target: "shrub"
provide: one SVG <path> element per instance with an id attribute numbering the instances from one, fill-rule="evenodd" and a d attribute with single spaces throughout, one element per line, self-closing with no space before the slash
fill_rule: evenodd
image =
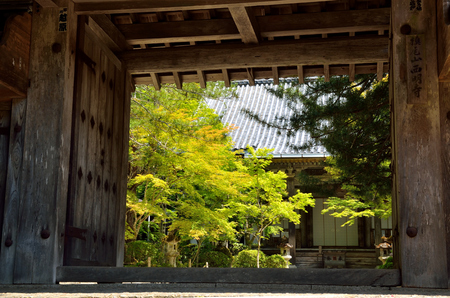
<path id="1" fill-rule="evenodd" d="M 202 253 L 200 254 L 199 265 L 203 266 L 208 262 L 209 267 L 231 267 L 232 257 L 227 256 L 225 253 L 218 251 L 207 251 L 209 252 Z"/>
<path id="2" fill-rule="evenodd" d="M 257 250 L 244 250 L 240 252 L 239 252 L 237 256 L 236 256 L 232 267 L 237 268 L 256 268 L 257 266 Z M 260 268 L 264 268 L 265 266 L 266 257 L 264 253 L 260 250 Z"/>
<path id="3" fill-rule="evenodd" d="M 280 254 L 275 254 L 270 256 L 269 255 L 266 259 L 265 266 L 267 268 L 285 268 L 286 266 L 286 262 Z"/>
<path id="4" fill-rule="evenodd" d="M 147 267 L 148 262 L 148 258 L 151 257 L 151 262 L 153 267 L 165 266 L 164 256 L 161 251 L 160 245 L 143 241 L 134 241 L 126 244 L 125 263 L 131 265 L 142 267 Z"/>
<path id="5" fill-rule="evenodd" d="M 388 260 L 387 258 L 385 264 L 381 265 L 376 268 L 381 269 L 393 269 L 393 257 L 389 257 Z"/>

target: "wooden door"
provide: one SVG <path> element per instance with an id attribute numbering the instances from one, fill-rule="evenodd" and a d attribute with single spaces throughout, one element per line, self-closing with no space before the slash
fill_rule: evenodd
<path id="1" fill-rule="evenodd" d="M 127 82 L 127 73 L 111 50 L 99 40 L 98 36 L 86 25 L 79 32 L 78 43 L 76 85 L 73 121 L 73 135 L 71 153 L 71 173 L 69 190 L 64 265 L 114 266 L 122 264 L 123 260 L 126 190 L 130 86 Z"/>

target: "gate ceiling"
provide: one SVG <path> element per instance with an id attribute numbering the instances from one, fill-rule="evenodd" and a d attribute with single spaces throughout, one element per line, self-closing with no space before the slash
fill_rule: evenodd
<path id="1" fill-rule="evenodd" d="M 137 84 L 152 84 L 158 87 L 162 83 L 174 83 L 181 87 L 182 82 L 199 82 L 202 86 L 207 81 L 223 80 L 229 86 L 230 81 L 248 79 L 251 85 L 255 79 L 288 77 L 297 76 L 301 79 L 308 76 L 325 76 L 326 80 L 331 75 L 349 75 L 352 79 L 355 74 L 376 73 L 380 75 L 388 70 L 388 52 L 391 0 L 347 0 L 325 1 L 287 0 L 255 1 L 220 0 L 212 1 L 188 0 L 140 0 L 134 1 L 74 0 L 76 14 L 87 15 L 88 28 L 103 37 L 105 43 L 126 66 Z"/>

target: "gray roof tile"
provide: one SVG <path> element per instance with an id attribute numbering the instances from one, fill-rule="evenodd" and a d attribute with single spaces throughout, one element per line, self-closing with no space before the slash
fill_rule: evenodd
<path id="1" fill-rule="evenodd" d="M 310 157 L 329 156 L 324 147 L 320 146 L 307 150 L 293 150 L 288 144 L 299 145 L 304 145 L 309 139 L 308 133 L 299 130 L 294 136 L 288 138 L 287 134 L 283 132 L 279 135 L 276 129 L 267 127 L 255 121 L 248 118 L 241 110 L 246 109 L 255 112 L 267 121 L 275 120 L 275 116 L 289 116 L 292 112 L 284 103 L 283 99 L 278 98 L 266 89 L 275 87 L 270 81 L 266 80 L 255 86 L 251 86 L 241 82 L 237 88 L 238 99 L 226 99 L 216 100 L 208 99 L 207 104 L 219 114 L 223 116 L 222 121 L 226 124 L 232 124 L 239 127 L 230 134 L 235 144 L 235 149 L 244 149 L 249 145 L 255 148 L 272 148 L 274 157 L 284 156 L 289 157 L 297 156 Z"/>

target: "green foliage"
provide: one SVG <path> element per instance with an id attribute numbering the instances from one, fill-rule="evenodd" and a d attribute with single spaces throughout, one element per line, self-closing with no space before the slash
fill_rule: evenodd
<path id="1" fill-rule="evenodd" d="M 237 196 L 239 192 L 238 187 L 245 176 L 234 172 L 236 157 L 231 151 L 232 144 L 227 135 L 232 128 L 223 126 L 218 116 L 204 102 L 204 96 L 216 97 L 225 96 L 233 96 L 234 90 L 224 88 L 219 84 L 208 84 L 208 89 L 202 89 L 196 84 L 183 84 L 183 91 L 167 85 L 159 91 L 147 86 L 139 86 L 136 91 L 136 95 L 132 100 L 132 115 L 130 131 L 130 159 L 131 169 L 129 177 L 127 207 L 127 234 L 131 240 L 136 239 L 142 224 L 150 215 L 155 223 L 170 222 L 172 230 L 176 230 L 181 237 L 198 239 L 203 238 L 218 239 L 222 237 L 234 237 L 234 225 L 228 221 L 229 214 L 221 208 L 229 196 Z"/>
<path id="2" fill-rule="evenodd" d="M 380 269 L 393 269 L 394 267 L 393 258 L 392 256 L 387 259 L 386 260 L 385 264 L 381 265 L 376 268 Z"/>
<path id="3" fill-rule="evenodd" d="M 209 252 L 202 253 L 200 254 L 199 259 L 199 266 L 204 266 L 208 261 L 208 266 L 211 267 L 224 267 L 222 268 L 230 267 L 233 259 L 231 256 L 227 256 L 225 253 L 218 251 L 207 251 Z"/>
<path id="4" fill-rule="evenodd" d="M 144 241 L 134 241 L 126 244 L 125 264 L 141 267 L 148 267 L 148 259 L 150 256 L 151 260 L 152 267 L 158 267 L 166 265 L 162 251 L 161 243 L 151 243 Z"/>
<path id="5" fill-rule="evenodd" d="M 234 268 L 257 268 L 257 257 L 259 253 L 259 256 L 261 266 L 259 267 L 264 267 L 265 262 L 266 258 L 265 254 L 263 252 L 255 250 L 243 250 L 236 256 L 232 264 L 233 269 Z"/>
<path id="6" fill-rule="evenodd" d="M 340 188 L 344 189 L 347 193 L 344 199 L 333 198 L 324 212 L 334 212 L 333 216 L 350 217 L 350 224 L 356 217 L 377 215 L 386 217 L 390 215 L 390 209 L 392 182 L 392 173 L 390 168 L 391 158 L 390 115 L 388 80 L 386 76 L 382 81 L 378 81 L 375 75 L 358 75 L 354 82 L 350 82 L 346 76 L 333 76 L 328 83 L 322 78 L 312 80 L 302 85 L 295 84 L 290 87 L 279 86 L 271 91 L 279 97 L 284 99 L 286 106 L 291 110 L 290 117 L 279 117 L 276 121 L 269 123 L 262 121 L 258 116 L 246 110 L 246 114 L 250 117 L 269 126 L 285 131 L 290 137 L 299 130 L 308 132 L 311 138 L 305 145 L 300 147 L 295 144 L 290 144 L 293 149 L 309 149 L 319 145 L 324 146 L 331 156 L 326 162 L 327 166 L 326 170 L 332 177 L 331 181 L 324 181 L 301 175 L 303 185 L 319 193 L 329 195 Z"/>
<path id="7" fill-rule="evenodd" d="M 257 252 L 260 252 L 261 240 L 264 236 L 264 233 L 270 226 L 272 234 L 280 231 L 281 227 L 277 226 L 281 221 L 284 218 L 296 224 L 300 224 L 300 214 L 295 210 L 302 210 L 306 212 L 305 208 L 308 206 L 314 206 L 315 202 L 311 194 L 305 194 L 300 192 L 286 199 L 286 181 L 287 175 L 283 172 L 274 173 L 271 171 L 266 171 L 267 166 L 271 163 L 270 149 L 266 148 L 255 150 L 251 147 L 247 147 L 250 157 L 244 159 L 245 169 L 250 178 L 242 191 L 242 195 L 234 200 L 230 200 L 229 207 L 233 210 L 235 215 L 242 224 L 244 230 L 247 235 L 252 234 L 257 241 L 258 245 Z M 252 239 L 247 239 L 247 243 L 253 243 Z M 259 268 L 259 260 L 257 260 L 257 265 Z"/>
<path id="8" fill-rule="evenodd" d="M 275 254 L 270 256 L 266 257 L 265 268 L 285 268 L 286 266 L 286 262 L 280 254 Z"/>

